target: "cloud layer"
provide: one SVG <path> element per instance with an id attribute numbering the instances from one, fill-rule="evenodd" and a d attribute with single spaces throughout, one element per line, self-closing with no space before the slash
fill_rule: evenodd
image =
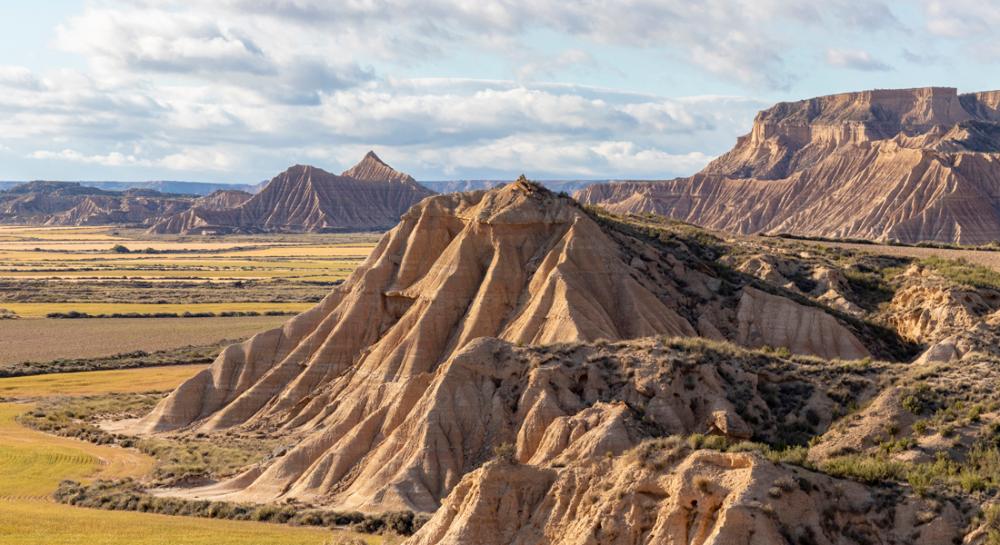
<path id="1" fill-rule="evenodd" d="M 719 0 L 649 0 L 557 2 L 553 0 L 377 0 L 362 2 L 307 0 L 94 0 L 53 29 L 52 46 L 82 59 L 84 68 L 40 71 L 27 66 L 0 66 L 0 157 L 50 172 L 50 164 L 87 177 L 188 177 L 255 181 L 295 162 L 311 162 L 333 169 L 348 165 L 370 147 L 421 178 L 511 176 L 523 171 L 537 177 L 665 177 L 692 173 L 748 130 L 754 112 L 787 93 L 820 64 L 859 74 L 892 73 L 897 62 L 917 62 L 938 52 L 915 46 L 877 55 L 848 37 L 869 34 L 905 42 L 918 30 L 958 43 L 989 31 L 990 16 L 980 2 L 924 0 L 918 29 L 896 2 L 876 0 Z M 693 88 L 702 83 L 712 95 L 678 91 L 677 86 Z M 623 91 L 636 79 L 645 92 Z"/>

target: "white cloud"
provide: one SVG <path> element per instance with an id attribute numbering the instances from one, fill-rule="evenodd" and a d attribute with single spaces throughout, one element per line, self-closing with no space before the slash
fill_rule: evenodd
<path id="1" fill-rule="evenodd" d="M 0 87 L 16 88 L 28 90 L 36 90 L 42 87 L 41 81 L 27 68 L 19 66 L 0 66 Z"/>
<path id="2" fill-rule="evenodd" d="M 133 155 L 127 155 L 117 152 L 112 152 L 105 155 L 86 155 L 78 151 L 71 149 L 64 149 L 57 152 L 45 150 L 39 150 L 32 153 L 30 157 L 34 159 L 51 160 L 59 160 L 89 164 L 96 164 L 104 166 L 121 166 L 127 164 L 136 164 L 140 162 Z"/>
<path id="3" fill-rule="evenodd" d="M 992 38 L 998 25 L 1000 25 L 1000 11 L 992 1 L 972 0 L 950 0 L 946 2 L 939 0 L 924 0 L 924 7 L 928 30 L 936 35 L 953 38 L 972 39 L 982 35 Z"/>
<path id="4" fill-rule="evenodd" d="M 691 173 L 749 129 L 754 112 L 768 104 L 737 97 L 676 98 L 573 84 L 539 83 L 562 78 L 603 81 L 593 75 L 620 69 L 605 56 L 609 50 L 653 60 L 646 69 L 665 75 L 664 95 L 679 93 L 669 83 L 690 76 L 723 82 L 725 92 L 785 89 L 797 78 L 795 34 L 834 26 L 863 33 L 900 31 L 902 24 L 882 0 L 709 0 L 626 0 L 622 2 L 535 0 L 375 0 L 332 2 L 324 0 L 97 0 L 59 26 L 55 42 L 63 50 L 84 56 L 86 69 L 37 73 L 21 67 L 0 67 L 0 134 L 23 156 L 32 149 L 37 161 L 94 165 L 155 176 L 160 168 L 192 178 L 227 173 L 255 181 L 290 163 L 306 159 L 335 170 L 354 162 L 358 154 L 374 146 L 418 176 L 532 172 L 548 177 L 582 176 L 663 177 Z M 499 79 L 415 78 L 409 74 L 451 74 L 449 60 L 481 59 Z M 864 51 L 830 49 L 827 61 L 838 66 L 871 71 L 890 68 Z M 812 59 L 826 51 L 820 44 L 803 55 Z"/>
<path id="5" fill-rule="evenodd" d="M 836 67 L 864 71 L 891 71 L 892 67 L 874 58 L 867 51 L 848 49 L 828 49 L 826 53 L 826 60 L 829 65 Z"/>

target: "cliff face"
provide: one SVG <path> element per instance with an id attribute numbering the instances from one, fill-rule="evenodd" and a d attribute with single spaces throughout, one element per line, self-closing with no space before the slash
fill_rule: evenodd
<path id="1" fill-rule="evenodd" d="M 166 218 L 149 229 L 151 233 L 301 232 L 384 230 L 398 223 L 400 215 L 420 200 L 432 194 L 407 175 L 393 170 L 370 152 L 358 165 L 338 176 L 311 166 L 296 165 L 274 178 L 258 193 L 237 206 L 213 209 L 198 207 L 178 216 Z"/>
<path id="2" fill-rule="evenodd" d="M 657 182 L 620 182 L 590 186 L 575 195 L 581 202 L 603 206 L 618 213 L 656 213 L 701 225 L 746 234 L 760 232 L 912 242 L 934 241 L 978 244 L 1000 239 L 1000 117 L 997 92 L 960 95 L 950 87 L 849 93 L 777 105 L 758 114 L 751 133 L 738 139 L 736 146 L 693 177 Z"/>

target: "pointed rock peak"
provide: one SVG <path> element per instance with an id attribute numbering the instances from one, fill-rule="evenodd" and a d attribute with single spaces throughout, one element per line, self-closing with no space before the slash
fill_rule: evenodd
<path id="1" fill-rule="evenodd" d="M 394 169 L 379 158 L 374 151 L 369 151 L 360 162 L 353 167 L 343 172 L 342 176 L 349 177 L 364 181 L 385 181 L 416 182 L 411 176 Z"/>
<path id="2" fill-rule="evenodd" d="M 541 185 L 528 179 L 524 174 L 522 174 L 511 184 L 516 188 L 529 194 L 541 191 L 542 192 L 548 192 L 548 190 Z"/>
<path id="3" fill-rule="evenodd" d="M 388 166 L 385 162 L 381 160 L 373 150 L 369 150 L 366 154 L 361 162 L 368 161 L 373 161 L 381 165 Z"/>

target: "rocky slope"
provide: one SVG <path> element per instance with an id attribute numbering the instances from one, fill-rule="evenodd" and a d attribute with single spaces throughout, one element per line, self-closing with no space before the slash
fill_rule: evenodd
<path id="1" fill-rule="evenodd" d="M 237 190 L 217 190 L 203 197 L 196 199 L 192 206 L 212 210 L 218 210 L 236 207 L 243 204 L 253 196 L 253 194 L 245 191 Z"/>
<path id="2" fill-rule="evenodd" d="M 957 509 L 947 505 L 939 515 L 931 502 L 914 497 L 894 498 L 856 483 L 843 481 L 803 469 L 775 464 L 755 454 L 689 450 L 681 440 L 647 441 L 617 457 L 595 457 L 558 469 L 493 462 L 465 476 L 433 519 L 407 544 L 414 545 L 462 545 L 470 542 L 487 545 L 672 544 L 737 544 L 758 545 L 808 543 L 837 544 L 875 543 L 927 545 L 948 543 L 963 531 Z M 928 513 L 935 515 L 928 524 Z"/>
<path id="3" fill-rule="evenodd" d="M 414 544 L 886 543 L 952 543 L 989 533 L 977 509 L 1000 491 L 996 431 L 1000 426 L 999 376 L 1000 298 L 986 273 L 779 239 L 719 238 L 701 229 L 656 218 L 608 216 L 522 179 L 499 189 L 426 198 L 408 211 L 346 283 L 313 308 L 277 328 L 225 349 L 213 365 L 182 385 L 130 430 L 142 434 L 246 434 L 279 439 L 283 445 L 271 458 L 227 480 L 156 493 L 210 500 L 273 502 L 367 511 L 411 510 L 434 513 L 429 523 L 409 541 Z"/>
<path id="4" fill-rule="evenodd" d="M 149 232 L 155 234 L 225 233 L 236 232 L 306 232 L 384 230 L 396 225 L 401 214 L 432 192 L 416 183 L 410 176 L 393 170 L 370 151 L 360 163 L 338 176 L 311 166 L 296 165 L 274 178 L 258 193 L 236 206 L 216 209 L 197 207 L 185 213 L 166 218 L 151 227 Z"/>
<path id="5" fill-rule="evenodd" d="M 755 438 L 777 442 L 801 442 L 829 426 L 838 407 L 876 395 L 881 370 L 859 378 L 800 359 L 794 374 L 785 360 L 756 353 L 653 343 L 603 344 L 642 337 L 704 337 L 756 346 L 783 344 L 796 352 L 849 360 L 885 350 L 871 330 L 820 305 L 791 300 L 792 293 L 716 267 L 717 251 L 709 242 L 670 231 L 651 233 L 584 211 L 572 201 L 524 180 L 487 192 L 443 195 L 424 200 L 408 212 L 352 277 L 318 305 L 277 329 L 225 350 L 212 367 L 183 384 L 137 426 L 144 433 L 213 433 L 236 427 L 286 437 L 290 451 L 233 479 L 184 492 L 193 497 L 270 501 L 289 498 L 371 511 L 392 509 L 435 510 L 466 473 L 480 466 L 500 444 L 512 443 L 517 461 L 542 466 L 622 452 L 647 438 L 666 434 L 715 433 L 736 439 Z"/>
<path id="6" fill-rule="evenodd" d="M 998 92 L 962 94 L 949 87 L 900 90 L 880 90 L 836 95 L 777 105 L 758 114 L 751 133 L 738 139 L 736 146 L 693 177 L 654 182 L 617 182 L 591 186 L 575 194 L 582 203 L 600 205 L 616 213 L 656 213 L 708 227 L 740 233 L 787 233 L 808 236 L 889 240 L 908 242 L 930 241 L 981 244 L 1000 239 L 1000 112 L 997 108 Z"/>
<path id="7" fill-rule="evenodd" d="M 122 192 L 108 191 L 85 186 L 72 182 L 29 182 L 0 193 L 0 223 L 31 225 L 81 225 L 126 224 L 149 225 L 162 216 L 180 213 L 191 206 L 193 199 L 177 195 L 169 195 L 150 190 L 127 190 Z"/>

